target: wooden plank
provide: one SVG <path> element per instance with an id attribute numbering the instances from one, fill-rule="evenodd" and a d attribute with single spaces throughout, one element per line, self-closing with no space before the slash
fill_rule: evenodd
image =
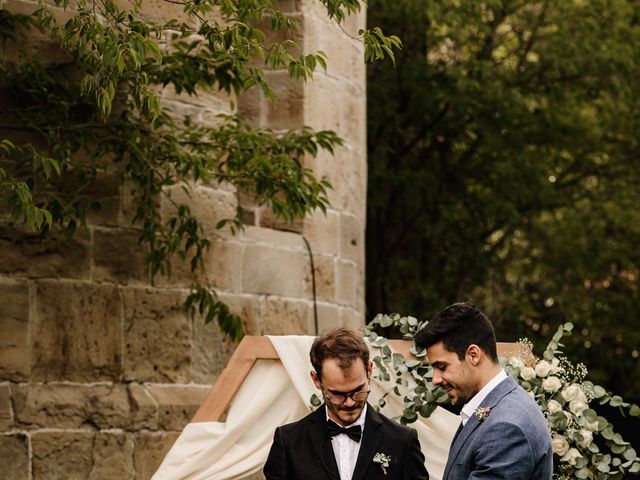
<path id="1" fill-rule="evenodd" d="M 269 339 L 264 336 L 245 336 L 236 349 L 225 368 L 221 373 L 191 421 L 196 422 L 219 421 L 222 417 L 253 366 L 258 359 L 279 360 L 277 353 Z M 531 365 L 534 360 L 532 353 L 524 344 L 497 342 L 498 354 L 503 357 L 520 356 L 526 364 Z M 392 349 L 406 358 L 410 357 L 411 342 L 404 340 L 389 340 Z"/>
<path id="2" fill-rule="evenodd" d="M 224 414 L 238 390 L 244 381 L 257 359 L 263 359 L 280 360 L 272 344 L 267 337 L 259 336 L 245 336 L 239 344 L 226 366 L 207 395 L 191 421 L 195 422 L 218 421 Z"/>

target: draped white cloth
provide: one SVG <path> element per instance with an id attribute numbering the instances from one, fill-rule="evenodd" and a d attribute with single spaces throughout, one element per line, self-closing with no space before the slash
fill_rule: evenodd
<path id="1" fill-rule="evenodd" d="M 267 360 L 258 360 L 239 390 L 231 404 L 225 422 L 204 422 L 188 424 L 164 459 L 151 480 L 223 480 L 240 479 L 261 470 L 267 457 L 276 427 L 300 419 L 311 411 L 309 400 L 313 393 L 317 393 L 309 374 L 311 367 L 308 355 L 314 337 L 304 336 L 277 336 L 269 337 L 282 362 Z M 410 426 L 417 430 L 431 480 L 440 480 L 444 471 L 450 442 L 460 421 L 460 417 L 439 408 L 427 419 L 421 418 Z M 403 400 L 392 393 L 382 412 L 390 418 L 398 418 L 403 410 Z M 376 379 L 372 379 L 370 402 L 374 406 L 390 385 L 381 385 Z"/>

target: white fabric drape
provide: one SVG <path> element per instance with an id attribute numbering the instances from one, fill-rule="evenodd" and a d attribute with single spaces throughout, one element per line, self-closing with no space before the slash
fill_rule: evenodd
<path id="1" fill-rule="evenodd" d="M 281 361 L 258 360 L 239 390 L 231 404 L 225 422 L 188 423 L 151 480 L 225 480 L 240 479 L 261 470 L 268 454 L 276 427 L 300 419 L 311 411 L 309 400 L 312 394 L 317 392 L 309 375 L 311 366 L 307 355 L 314 337 L 304 336 L 269 337 Z M 450 442 L 460 421 L 460 417 L 439 408 L 427 419 L 421 418 L 410 426 L 417 430 L 431 480 L 440 480 L 444 471 Z M 399 418 L 403 409 L 402 399 L 392 394 L 382 412 L 390 418 Z M 389 387 L 372 379 L 370 402 L 373 406 Z"/>

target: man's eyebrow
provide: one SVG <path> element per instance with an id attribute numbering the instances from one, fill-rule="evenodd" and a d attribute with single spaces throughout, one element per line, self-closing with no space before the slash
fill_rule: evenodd
<path id="1" fill-rule="evenodd" d="M 431 365 L 431 366 L 436 368 L 440 368 L 447 365 L 447 363 L 442 361 L 435 361 L 429 364 Z"/>
<path id="2" fill-rule="evenodd" d="M 329 389 L 329 392 L 336 395 L 355 393 L 356 392 L 362 390 L 362 388 L 367 384 L 365 383 L 362 384 L 349 392 L 344 392 L 336 390 Z"/>

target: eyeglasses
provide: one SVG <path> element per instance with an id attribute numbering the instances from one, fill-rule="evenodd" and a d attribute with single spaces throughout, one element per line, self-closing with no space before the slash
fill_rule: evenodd
<path id="1" fill-rule="evenodd" d="M 351 398 L 355 402 L 360 402 L 366 400 L 371 390 L 362 390 L 354 392 L 342 394 L 328 395 L 323 387 L 323 392 L 325 397 L 327 401 L 334 405 L 340 405 L 346 402 L 347 398 Z"/>

